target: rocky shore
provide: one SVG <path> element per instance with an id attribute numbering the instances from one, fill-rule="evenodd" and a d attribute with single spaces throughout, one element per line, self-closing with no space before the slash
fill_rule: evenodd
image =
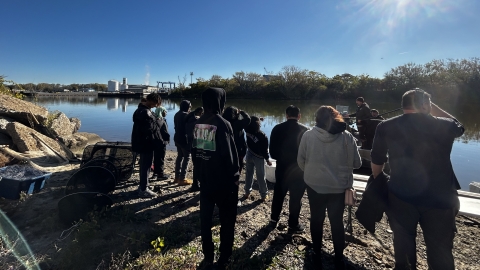
<path id="1" fill-rule="evenodd" d="M 5 145 L 21 154 L 40 151 L 52 155 L 50 147 L 70 162 L 56 170 L 40 192 L 30 195 L 22 195 L 20 200 L 9 200 L 0 198 L 0 208 L 24 236 L 42 269 L 198 269 L 203 258 L 200 234 L 199 193 L 188 192 L 189 186 L 176 186 L 168 180 L 150 182 L 150 186 L 160 195 L 156 198 L 150 199 L 139 198 L 137 194 L 138 174 L 136 169 L 130 179 L 117 185 L 116 190 L 109 195 L 115 203 L 105 211 L 92 213 L 88 219 L 73 226 L 63 224 L 58 217 L 58 202 L 65 194 L 65 186 L 70 177 L 79 169 L 80 163 L 73 158 L 74 153 L 80 153 L 84 146 L 101 139 L 92 134 L 76 132 L 80 126 L 80 120 L 66 118 L 57 112 L 53 118 L 45 109 L 27 102 L 14 100 L 15 104 L 0 95 L 0 135 Z M 284 203 L 284 207 L 278 228 L 268 227 L 272 195 L 265 202 L 261 202 L 256 181 L 251 196 L 238 208 L 233 260 L 227 269 L 313 269 L 311 261 L 310 212 L 306 193 L 302 199 L 303 205 L 300 218 L 306 229 L 305 233 L 292 236 L 287 234 L 288 195 Z M 369 235 L 354 218 L 353 221 L 353 234 L 347 236 L 345 255 L 348 261 L 348 269 L 388 269 L 394 267 L 392 235 L 386 219 L 377 225 L 376 235 Z M 454 241 L 454 256 L 457 269 L 477 269 L 480 264 L 480 220 L 458 215 L 456 223 L 458 231 Z M 0 240 L 0 269 L 22 269 L 21 264 L 4 240 Z M 328 220 L 324 224 L 323 261 L 324 269 L 333 269 L 333 248 Z M 422 233 L 419 228 L 417 239 L 418 269 L 427 269 L 425 247 Z M 29 115 L 34 115 L 37 120 L 56 133 L 57 141 L 45 134 L 41 126 L 30 125 Z M 173 175 L 176 153 L 167 150 L 166 161 L 166 173 Z M 213 240 L 217 252 L 219 244 L 219 219 L 217 209 L 214 214 Z M 244 174 L 241 174 L 239 196 L 243 196 Z M 3 153 L 3 158 L 15 162 L 11 156 Z M 192 169 L 190 165 L 187 176 L 191 178 Z M 273 184 L 269 183 L 270 196 L 273 191 Z"/>

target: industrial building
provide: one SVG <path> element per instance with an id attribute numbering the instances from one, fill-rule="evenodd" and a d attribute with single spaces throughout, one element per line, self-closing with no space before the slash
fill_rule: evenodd
<path id="1" fill-rule="evenodd" d="M 127 78 L 123 78 L 122 84 L 115 80 L 109 80 L 108 83 L 108 92 L 121 92 L 125 91 L 136 93 L 147 93 L 158 92 L 160 87 L 156 87 L 147 85 L 128 85 L 127 80 Z"/>

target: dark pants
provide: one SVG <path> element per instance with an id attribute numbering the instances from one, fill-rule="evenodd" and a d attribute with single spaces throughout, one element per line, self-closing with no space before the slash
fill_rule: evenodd
<path id="1" fill-rule="evenodd" d="M 280 170 L 278 165 L 275 174 L 276 182 L 274 188 L 272 203 L 272 207 L 271 218 L 273 220 L 278 221 L 282 210 L 284 199 L 288 191 L 290 193 L 289 208 L 289 214 L 288 227 L 295 228 L 299 223 L 299 216 L 302 204 L 301 201 L 306 188 L 303 178 L 303 172 L 298 168 L 284 171 Z"/>
<path id="2" fill-rule="evenodd" d="M 456 213 L 456 209 L 439 209 L 427 207 L 416 206 L 400 199 L 390 192 L 389 195 L 389 208 L 387 212 L 391 228 L 393 232 L 393 237 L 395 256 L 395 269 L 416 269 L 416 242 L 417 224 L 420 224 L 423 232 L 427 255 L 427 261 L 429 268 L 434 270 L 439 269 L 445 270 L 454 269 L 454 260 L 452 252 L 454 235 L 456 231 L 455 219 Z"/>
<path id="3" fill-rule="evenodd" d="M 140 182 L 140 190 L 145 191 L 148 184 L 148 176 L 151 166 L 154 153 L 152 148 L 152 150 L 151 151 L 147 151 L 139 154 L 140 156 L 139 164 L 140 166 L 139 172 Z"/>
<path id="4" fill-rule="evenodd" d="M 214 254 L 214 245 L 212 241 L 212 234 L 211 230 L 212 224 L 212 217 L 215 205 L 219 208 L 219 214 L 221 227 L 220 230 L 220 248 L 219 248 L 222 259 L 228 259 L 232 254 L 235 226 L 237 212 L 238 188 L 234 191 L 209 191 L 201 190 L 200 195 L 200 210 L 201 226 L 202 248 L 206 260 L 213 260 Z"/>
<path id="5" fill-rule="evenodd" d="M 310 223 L 310 227 L 314 251 L 317 255 L 321 254 L 323 232 L 323 228 L 325 217 L 325 210 L 327 210 L 331 227 L 332 237 L 335 255 L 335 258 L 339 259 L 343 258 L 343 251 L 345 247 L 345 235 L 343 221 L 343 216 L 345 205 L 345 193 L 331 194 L 322 194 L 318 193 L 311 188 L 307 186 L 307 192 L 309 201 L 311 216 Z"/>
<path id="6" fill-rule="evenodd" d="M 166 153 L 166 148 L 164 144 L 162 142 L 162 145 L 156 146 L 154 150 L 154 173 L 158 175 L 159 176 L 163 176 L 164 174 L 164 161 Z"/>
<path id="7" fill-rule="evenodd" d="M 241 156 L 238 156 L 239 166 L 239 173 L 241 174 L 242 171 L 245 163 L 244 161 L 245 155 Z"/>
<path id="8" fill-rule="evenodd" d="M 190 150 L 188 146 L 189 145 L 177 145 L 177 156 L 175 164 L 175 178 L 183 180 L 186 176 L 188 164 L 190 159 Z"/>

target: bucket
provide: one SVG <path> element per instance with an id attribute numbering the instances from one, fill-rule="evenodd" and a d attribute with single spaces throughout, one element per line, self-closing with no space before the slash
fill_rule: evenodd
<path id="1" fill-rule="evenodd" d="M 276 160 L 274 160 L 270 159 L 270 160 L 272 164 L 270 167 L 269 165 L 265 163 L 265 173 L 267 181 L 272 182 L 270 183 L 274 183 L 276 182 L 275 178 Z"/>

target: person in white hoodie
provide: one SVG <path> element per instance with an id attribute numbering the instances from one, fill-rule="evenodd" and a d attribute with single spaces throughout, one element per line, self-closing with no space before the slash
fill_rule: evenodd
<path id="1" fill-rule="evenodd" d="M 323 225 L 325 217 L 325 210 L 327 210 L 331 226 L 335 257 L 335 269 L 344 269 L 345 265 L 343 255 L 343 251 L 345 247 L 345 236 L 343 224 L 343 214 L 345 206 L 345 190 L 351 188 L 353 184 L 353 169 L 361 167 L 361 159 L 357 147 L 355 139 L 352 134 L 346 131 L 346 125 L 340 113 L 331 106 L 321 106 L 316 113 L 316 126 L 304 134 L 301 140 L 297 158 L 298 165 L 304 172 L 304 180 L 307 186 L 307 192 L 310 206 L 311 216 L 310 224 L 314 255 L 314 263 L 317 268 L 321 268 L 321 252 L 323 232 Z"/>

